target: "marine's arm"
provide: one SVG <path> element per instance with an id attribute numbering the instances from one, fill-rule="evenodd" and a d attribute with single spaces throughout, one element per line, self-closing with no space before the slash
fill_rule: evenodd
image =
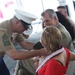
<path id="1" fill-rule="evenodd" d="M 33 49 L 34 43 L 26 41 L 25 39 L 24 41 L 20 42 L 19 43 L 20 46 L 24 49 L 30 50 Z"/>
<path id="2" fill-rule="evenodd" d="M 25 39 L 22 34 L 18 34 L 16 39 L 20 46 L 24 49 L 30 50 L 34 48 L 33 47 L 34 43 L 30 42 L 29 42 L 26 40 Z"/>
<path id="3" fill-rule="evenodd" d="M 38 50 L 36 51 L 37 50 L 31 51 L 21 51 L 23 50 L 19 51 L 15 49 L 13 44 L 12 44 L 11 40 L 8 35 L 9 34 L 7 34 L 4 32 L 0 32 L 0 42 L 1 40 L 0 45 L 0 52 L 4 52 L 3 51 L 7 54 L 13 59 L 17 60 L 21 59 L 20 60 L 31 58 L 35 56 L 43 55 L 47 53 L 46 52 L 45 49 Z"/>
<path id="4" fill-rule="evenodd" d="M 47 54 L 45 50 L 43 49 L 31 51 L 24 51 L 20 50 L 22 51 L 18 51 L 15 49 L 9 49 L 11 50 L 7 50 L 5 53 L 9 55 L 12 59 L 16 60 L 20 60 L 27 59 L 37 56 L 39 56 Z"/>

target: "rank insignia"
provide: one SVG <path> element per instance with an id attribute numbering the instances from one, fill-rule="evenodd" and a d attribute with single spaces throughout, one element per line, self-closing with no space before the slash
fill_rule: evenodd
<path id="1" fill-rule="evenodd" d="M 5 33 L 2 37 L 3 42 L 4 46 L 9 46 L 10 44 L 9 38 Z"/>

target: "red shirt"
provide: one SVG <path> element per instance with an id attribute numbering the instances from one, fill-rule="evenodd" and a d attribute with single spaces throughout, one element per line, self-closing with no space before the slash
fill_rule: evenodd
<path id="1" fill-rule="evenodd" d="M 66 66 L 64 66 L 58 63 L 58 61 L 54 59 L 53 58 L 47 61 L 38 71 L 38 75 L 62 75 L 66 74 L 67 69 L 69 61 L 70 53 L 68 49 L 64 48 L 66 50 L 67 58 Z"/>

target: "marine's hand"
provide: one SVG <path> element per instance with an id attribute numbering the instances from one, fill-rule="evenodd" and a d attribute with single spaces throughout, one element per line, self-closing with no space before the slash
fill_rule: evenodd
<path id="1" fill-rule="evenodd" d="M 44 56 L 48 55 L 48 53 L 46 49 L 47 48 L 44 48 L 40 49 L 40 54 L 39 52 L 40 56 Z"/>

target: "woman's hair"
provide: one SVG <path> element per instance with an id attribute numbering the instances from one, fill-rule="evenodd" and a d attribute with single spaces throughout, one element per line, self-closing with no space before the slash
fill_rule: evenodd
<path id="1" fill-rule="evenodd" d="M 59 22 L 67 29 L 70 34 L 72 38 L 72 40 L 74 40 L 75 36 L 73 27 L 69 21 L 64 15 L 59 12 L 56 12 Z"/>
<path id="2" fill-rule="evenodd" d="M 49 51 L 47 52 L 53 52 L 59 49 L 61 45 L 61 41 L 62 37 L 61 33 L 56 27 L 52 26 L 47 26 L 43 32 L 42 34 L 41 41 L 42 45 Z"/>

